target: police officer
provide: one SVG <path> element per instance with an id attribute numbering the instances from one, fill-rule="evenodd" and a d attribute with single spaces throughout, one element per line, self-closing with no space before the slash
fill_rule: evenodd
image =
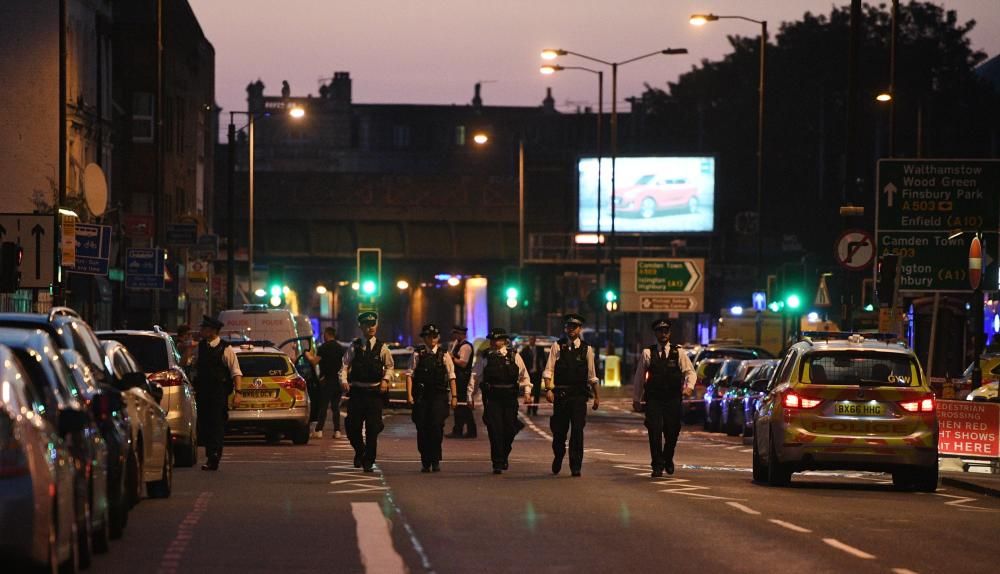
<path id="1" fill-rule="evenodd" d="M 647 428 L 651 455 L 652 477 L 662 477 L 664 469 L 669 475 L 674 473 L 673 457 L 682 422 L 683 406 L 683 397 L 691 395 L 696 379 L 695 371 L 686 353 L 681 351 L 678 346 L 669 344 L 671 321 L 660 319 L 651 324 L 658 342 L 643 350 L 633 381 L 633 409 L 637 412 L 645 411 L 645 424 Z"/>
<path id="2" fill-rule="evenodd" d="M 322 438 L 325 425 L 327 407 L 333 411 L 333 438 L 340 438 L 341 423 L 340 416 L 340 403 L 342 396 L 339 374 L 342 368 L 345 351 L 337 339 L 336 328 L 329 326 L 324 329 L 323 336 L 324 342 L 314 352 L 306 351 L 305 355 L 311 364 L 320 368 L 317 398 L 313 403 L 313 416 L 314 422 L 309 424 L 313 427 L 312 438 Z"/>
<path id="3" fill-rule="evenodd" d="M 234 350 L 218 336 L 224 324 L 213 318 L 204 315 L 201 327 L 201 338 L 194 363 L 197 370 L 194 384 L 198 406 L 197 421 L 200 436 L 204 444 L 206 453 L 206 463 L 200 468 L 207 471 L 217 471 L 222 456 L 225 425 L 228 418 L 228 397 L 240 384 L 242 376 Z"/>
<path id="4" fill-rule="evenodd" d="M 596 374 L 594 349 L 580 338 L 584 317 L 571 313 L 564 316 L 565 337 L 560 339 L 550 350 L 547 364 L 542 376 L 547 402 L 554 402 L 553 414 L 549 420 L 553 436 L 552 446 L 554 457 L 551 468 L 554 475 L 560 472 L 566 450 L 567 432 L 571 430 L 569 441 L 570 469 L 573 477 L 581 476 L 584 447 L 583 433 L 586 422 L 586 410 L 590 391 L 594 395 L 593 409 L 597 409 L 600 403 L 597 388 L 599 380 Z"/>
<path id="5" fill-rule="evenodd" d="M 521 358 L 508 347 L 508 334 L 503 328 L 494 328 L 489 333 L 490 347 L 486 349 L 476 361 L 470 383 L 468 395 L 471 402 L 477 388 L 482 390 L 484 409 L 483 420 L 488 432 L 491 450 L 491 457 L 494 474 L 500 474 L 509 467 L 509 456 L 515 436 L 525 425 L 518 420 L 518 396 L 523 393 L 525 404 L 530 403 L 531 384 L 529 376 Z"/>
<path id="6" fill-rule="evenodd" d="M 416 426 L 418 449 L 420 453 L 423 472 L 439 472 L 440 468 L 444 423 L 449 411 L 449 392 L 451 409 L 456 407 L 457 399 L 456 378 L 451 357 L 440 344 L 440 330 L 435 324 L 426 324 L 420 334 L 425 344 L 416 347 L 413 353 L 410 368 L 411 375 L 407 375 L 407 403 L 412 406 L 412 419 Z"/>
<path id="7" fill-rule="evenodd" d="M 473 356 L 473 346 L 466 338 L 467 328 L 457 324 L 452 331 L 452 341 L 449 347 L 449 353 L 453 362 L 456 377 L 457 397 L 457 405 L 453 407 L 454 413 L 454 425 L 452 431 L 448 436 L 452 438 L 468 438 L 473 439 L 477 437 L 477 426 L 469 402 L 472 397 L 468 395 L 468 389 L 472 372 Z"/>
<path id="8" fill-rule="evenodd" d="M 388 391 L 388 383 L 393 373 L 393 358 L 387 346 L 376 337 L 378 315 L 374 312 L 364 312 L 358 315 L 358 323 L 363 336 L 354 340 L 344 356 L 340 377 L 343 392 L 350 392 L 345 424 L 347 435 L 355 452 L 354 463 L 355 468 L 363 468 L 365 472 L 373 472 L 377 451 L 377 437 L 384 427 L 382 420 L 383 397 Z M 362 436 L 362 426 L 366 432 Z"/>

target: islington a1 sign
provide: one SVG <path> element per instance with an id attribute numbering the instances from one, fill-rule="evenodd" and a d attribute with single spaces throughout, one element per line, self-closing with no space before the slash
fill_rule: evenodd
<path id="1" fill-rule="evenodd" d="M 621 310 L 627 312 L 648 312 L 652 313 L 683 312 L 704 312 L 704 258 L 620 258 L 621 293 Z"/>
<path id="2" fill-rule="evenodd" d="M 1000 220 L 1000 161 L 993 160 L 919 159 L 887 159 L 878 161 L 876 216 L 876 244 L 878 256 L 896 254 L 900 256 L 899 288 L 904 291 L 969 291 L 968 256 L 969 244 L 974 233 L 984 232 L 984 249 L 988 263 L 997 254 L 997 233 Z M 995 287 L 997 275 L 995 265 L 984 270 L 984 289 L 988 289 L 985 278 L 990 278 Z"/>

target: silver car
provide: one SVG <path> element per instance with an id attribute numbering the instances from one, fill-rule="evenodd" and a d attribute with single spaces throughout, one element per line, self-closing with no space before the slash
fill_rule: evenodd
<path id="1" fill-rule="evenodd" d="M 170 428 L 171 442 L 174 451 L 175 465 L 183 467 L 193 466 L 197 461 L 197 406 L 193 386 L 181 364 L 181 357 L 171 336 L 156 326 L 153 331 L 101 331 L 96 334 L 102 340 L 112 340 L 123 344 L 137 361 L 151 382 L 158 384 L 163 390 L 163 397 L 159 404 L 167 413 L 167 421 Z"/>
<path id="2" fill-rule="evenodd" d="M 8 347 L 0 345 L 0 447 L 0 555 L 12 557 L 14 561 L 28 567 L 40 566 L 49 572 L 62 565 L 75 566 L 78 560 L 78 542 L 74 501 L 74 461 L 64 442 L 59 424 L 59 409 L 35 390 L 21 364 Z M 10 571 L 18 571 L 18 563 Z"/>

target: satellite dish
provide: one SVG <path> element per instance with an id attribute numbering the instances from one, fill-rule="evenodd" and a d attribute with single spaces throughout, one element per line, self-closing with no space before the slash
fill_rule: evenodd
<path id="1" fill-rule="evenodd" d="M 103 215 L 107 208 L 108 194 L 107 182 L 106 177 L 101 167 L 94 163 L 89 163 L 84 170 L 84 193 L 86 202 L 89 209 L 93 215 L 98 216 Z"/>

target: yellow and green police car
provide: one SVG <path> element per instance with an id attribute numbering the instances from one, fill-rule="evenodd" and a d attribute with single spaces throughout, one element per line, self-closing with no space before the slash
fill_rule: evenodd
<path id="1" fill-rule="evenodd" d="M 753 480 L 777 486 L 786 485 L 794 472 L 821 469 L 839 469 L 890 472 L 896 488 L 934 492 L 938 482 L 938 427 L 934 395 L 912 350 L 899 343 L 863 337 L 857 334 L 818 334 L 793 345 L 784 355 L 754 416 Z"/>
<path id="2" fill-rule="evenodd" d="M 310 404 L 306 382 L 296 371 L 287 354 L 275 348 L 260 346 L 250 343 L 234 347 L 242 375 L 240 384 L 229 396 L 229 416 L 226 432 L 246 434 L 263 433 L 270 442 L 276 442 L 284 436 L 291 439 L 294 444 L 307 444 L 309 439 L 309 426 Z"/>

